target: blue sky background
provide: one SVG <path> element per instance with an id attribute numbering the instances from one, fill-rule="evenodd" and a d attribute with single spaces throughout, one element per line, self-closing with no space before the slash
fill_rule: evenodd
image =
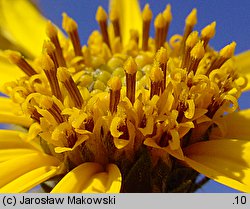
<path id="1" fill-rule="evenodd" d="M 142 9 L 147 2 L 153 11 L 154 17 L 165 9 L 166 4 L 170 3 L 172 7 L 173 19 L 170 28 L 168 37 L 169 37 L 176 33 L 182 34 L 185 22 L 185 18 L 193 8 L 197 8 L 198 12 L 198 23 L 195 29 L 199 30 L 213 21 L 217 21 L 216 33 L 215 38 L 209 42 L 214 48 L 218 50 L 233 41 L 236 41 L 237 45 L 236 50 L 236 54 L 244 51 L 250 49 L 250 0 L 239 0 L 235 1 L 231 0 L 175 0 L 141 0 L 140 2 Z M 80 36 L 82 44 L 86 44 L 88 37 L 92 31 L 99 28 L 95 20 L 95 13 L 98 5 L 102 5 L 107 11 L 108 7 L 108 0 L 39 0 L 39 6 L 45 17 L 46 17 L 59 26 L 61 26 L 62 12 L 66 12 L 78 22 Z M 210 182 L 197 192 L 238 192 L 234 190 L 210 180 Z M 239 102 L 241 109 L 249 108 L 250 93 L 244 93 Z M 155 32 L 151 29 L 151 37 Z M 153 24 L 152 22 L 151 28 L 153 28 Z"/>

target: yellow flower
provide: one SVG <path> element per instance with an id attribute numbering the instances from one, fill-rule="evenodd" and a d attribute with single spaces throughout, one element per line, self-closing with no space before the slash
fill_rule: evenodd
<path id="1" fill-rule="evenodd" d="M 5 50 L 0 51 L 0 59 L 1 91 L 8 97 L 0 97 L 0 123 L 15 124 L 15 128 L 8 130 L 0 130 L 0 192 L 25 192 L 39 184 L 47 187 L 46 180 L 52 180 L 53 184 L 49 191 L 55 192 L 194 192 L 198 187 L 196 179 L 200 173 L 221 183 L 244 192 L 250 192 L 250 143 L 249 139 L 250 109 L 238 111 L 238 99 L 242 92 L 249 90 L 250 68 L 249 51 L 234 57 L 235 42 L 230 43 L 218 52 L 210 47 L 209 42 L 215 34 L 215 22 L 203 28 L 200 34 L 193 30 L 197 20 L 197 12 L 194 8 L 186 19 L 186 23 L 183 35 L 174 35 L 166 42 L 168 31 L 172 18 L 170 4 L 154 19 L 155 38 L 148 37 L 153 14 L 148 4 L 140 13 L 138 2 L 133 0 L 110 1 L 109 26 L 108 15 L 101 6 L 97 9 L 96 18 L 101 30 L 92 32 L 86 46 L 81 46 L 77 23 L 64 12 L 62 28 L 67 32 L 68 38 L 52 23 L 41 16 L 34 6 L 25 0 L 1 1 L 0 13 L 1 35 L 5 41 L 1 46 L 17 51 Z"/>

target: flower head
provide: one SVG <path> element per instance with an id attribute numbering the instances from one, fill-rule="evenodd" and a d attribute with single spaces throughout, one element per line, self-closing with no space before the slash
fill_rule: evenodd
<path id="1" fill-rule="evenodd" d="M 87 45 L 81 46 L 77 23 L 64 12 L 62 26 L 68 35 L 66 38 L 53 23 L 47 20 L 46 27 L 47 37 L 41 49 L 41 54 L 30 60 L 19 52 L 9 50 L 1 53 L 24 74 L 17 79 L 3 84 L 2 91 L 10 98 L 0 98 L 7 104 L 1 108 L 9 111 L 1 122 L 8 122 L 23 126 L 27 131 L 0 131 L 0 141 L 3 151 L 11 155 L 0 157 L 2 169 L 6 172 L 1 174 L 1 191 L 26 191 L 34 186 L 51 178 L 57 182 L 51 192 L 183 192 L 195 191 L 198 187 L 195 181 L 199 172 L 227 185 L 246 192 L 250 192 L 250 166 L 249 162 L 250 144 L 248 140 L 241 140 L 250 132 L 242 133 L 243 137 L 237 138 L 237 133 L 230 130 L 230 117 L 240 121 L 241 114 L 238 110 L 238 99 L 248 85 L 246 76 L 240 73 L 240 62 L 234 57 L 235 41 L 216 52 L 208 43 L 214 37 L 216 24 L 214 21 L 199 32 L 194 30 L 197 20 L 197 10 L 193 9 L 187 17 L 183 35 L 174 35 L 167 41 L 169 27 L 172 19 L 171 8 L 168 4 L 163 12 L 157 15 L 154 21 L 155 37 L 149 37 L 150 24 L 154 17 L 148 3 L 140 14 L 137 1 L 129 1 L 132 8 L 136 8 L 133 14 L 128 15 L 127 3 L 121 0 L 121 6 L 115 1 L 111 1 L 110 16 L 99 6 L 95 15 L 101 31 L 94 31 L 90 36 Z M 6 142 L 4 136 L 13 137 L 13 142 Z M 23 167 L 8 178 L 9 173 Z M 17 108 L 15 112 L 6 105 Z M 28 182 L 29 177 L 33 179 L 32 183 Z M 24 182 L 24 186 L 20 186 L 20 182 Z M 133 19 L 134 14 L 137 18 Z"/>

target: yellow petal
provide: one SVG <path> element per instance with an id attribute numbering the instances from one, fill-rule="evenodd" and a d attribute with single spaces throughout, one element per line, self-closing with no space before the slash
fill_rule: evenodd
<path id="1" fill-rule="evenodd" d="M 121 188 L 121 183 L 122 179 L 121 174 L 119 169 L 116 165 L 112 164 L 109 164 L 107 167 L 108 178 L 106 184 L 106 193 L 119 193 Z"/>
<path id="2" fill-rule="evenodd" d="M 105 193 L 106 188 L 105 187 L 105 182 L 107 181 L 108 177 L 107 173 L 103 172 L 99 173 L 98 173 L 92 176 L 87 183 L 87 184 L 83 190 L 82 189 L 82 193 Z"/>
<path id="3" fill-rule="evenodd" d="M 80 165 L 65 175 L 63 179 L 55 186 L 51 192 L 54 193 L 77 193 L 81 192 L 84 186 L 89 180 L 91 177 L 92 176 L 99 172 L 102 172 L 103 170 L 102 166 L 100 165 L 101 164 L 88 162 Z"/>
<path id="4" fill-rule="evenodd" d="M 185 160 L 189 166 L 201 173 L 214 180 L 218 182 L 233 188 L 245 192 L 250 192 L 250 142 L 242 140 L 224 139 L 219 140 L 211 140 L 197 143 L 190 146 L 184 151 L 186 156 Z"/>
<path id="5" fill-rule="evenodd" d="M 26 127 L 28 127 L 31 125 L 32 121 L 31 119 L 25 116 L 21 115 L 21 116 L 16 114 L 20 114 L 21 110 L 21 109 L 19 105 L 14 103 L 11 99 L 5 97 L 1 97 L 0 95 L 0 123 L 7 123 L 19 125 Z"/>
<path id="6" fill-rule="evenodd" d="M 20 106 L 12 101 L 10 98 L 6 97 L 4 97 L 0 96 L 0 111 L 9 112 L 9 113 L 13 112 L 13 110 L 14 108 L 16 112 L 16 108 L 17 109 L 21 110 Z"/>
<path id="7" fill-rule="evenodd" d="M 225 116 L 222 117 L 224 118 L 219 119 L 219 123 L 223 125 L 220 127 L 224 130 L 220 130 L 219 127 L 213 128 L 210 137 L 211 139 L 222 138 L 233 138 L 243 140 L 250 140 L 250 109 L 246 109 L 241 111 L 232 113 Z"/>
<path id="8" fill-rule="evenodd" d="M 10 42 L 12 41 L 8 40 L 7 36 L 6 38 L 4 34 L 0 33 L 0 49 L 6 50 L 7 49 L 15 50 L 15 51 L 19 50 L 17 46 L 12 43 Z"/>
<path id="9" fill-rule="evenodd" d="M 35 145 L 34 147 L 33 144 L 25 142 L 22 137 L 25 136 L 23 132 L 11 130 L 0 130 L 0 149 L 7 149 L 20 148 L 24 148 L 37 150 Z"/>
<path id="10" fill-rule="evenodd" d="M 238 68 L 240 73 L 245 76 L 246 76 L 247 80 L 248 78 L 248 83 L 245 89 L 243 90 L 247 91 L 245 90 L 250 90 L 250 50 L 247 51 L 235 56 L 235 58 L 236 64 Z"/>
<path id="11" fill-rule="evenodd" d="M 31 171 L 17 178 L 1 188 L 0 191 L 0 193 L 21 193 L 29 191 L 31 189 L 37 185 L 58 174 L 59 167 L 51 166 L 45 166 L 38 168 Z"/>
<path id="12" fill-rule="evenodd" d="M 27 154 L 20 157 L 16 158 L 0 163 L 0 171 L 1 169 L 0 178 L 0 187 L 2 187 L 6 185 L 12 181 L 31 171 L 44 166 L 59 166 L 60 163 L 58 159 L 54 157 L 42 153 L 36 152 L 38 153 Z"/>
<path id="13" fill-rule="evenodd" d="M 115 192 L 119 192 L 121 187 L 121 175 L 119 170 L 117 166 L 112 164 L 107 165 L 106 172 L 103 167 L 103 166 L 97 163 L 89 162 L 88 163 L 84 163 L 80 165 L 71 171 L 56 185 L 52 191 L 52 193 L 63 193 L 72 192 L 76 193 L 81 192 L 93 193 L 94 192 L 110 192 L 114 193 Z"/>
<path id="14" fill-rule="evenodd" d="M 124 45 L 126 45 L 128 43 L 130 36 L 130 30 L 133 29 L 137 30 L 139 33 L 139 37 L 141 37 L 142 23 L 142 17 L 140 9 L 139 2 L 136 0 L 111 0 L 110 3 L 110 8 L 114 8 L 118 11 L 119 15 L 119 20 L 121 28 L 122 40 Z"/>
<path id="15" fill-rule="evenodd" d="M 55 150 L 56 153 L 60 153 L 68 151 L 72 151 L 73 150 L 80 145 L 90 137 L 86 135 L 82 135 L 84 136 L 79 137 L 76 142 L 74 146 L 72 148 L 66 147 L 56 147 Z"/>
<path id="16" fill-rule="evenodd" d="M 32 56 L 36 56 L 40 54 L 45 36 L 46 21 L 35 7 L 30 1 L 24 0 L 14 0 L 10 1 L 2 0 L 0 2 L 0 21 L 2 30 L 7 33 L 13 42 L 25 50 Z"/>
<path id="17" fill-rule="evenodd" d="M 84 188 L 82 192 L 85 193 L 119 193 L 121 188 L 121 174 L 118 167 L 117 166 L 113 164 L 109 164 L 107 167 L 107 172 L 102 172 L 95 175 L 91 178 L 89 180 L 88 185 Z"/>
<path id="18" fill-rule="evenodd" d="M 0 123 L 11 124 L 20 125 L 24 127 L 29 127 L 31 125 L 32 121 L 31 119 L 23 116 L 17 116 L 13 114 L 10 114 L 0 111 Z"/>
<path id="19" fill-rule="evenodd" d="M 16 158 L 23 155 L 28 154 L 30 154 L 36 152 L 36 151 L 32 149 L 19 148 L 16 148 L 12 149 L 0 149 L 0 163 L 11 159 Z"/>
<path id="20" fill-rule="evenodd" d="M 0 53 L 0 78 L 1 76 L 0 83 L 0 88 L 5 82 L 14 81 L 21 77 L 25 75 L 22 70 L 21 70 L 16 66 L 10 63 L 9 62 L 7 59 L 2 56 L 1 55 L 1 50 Z"/>

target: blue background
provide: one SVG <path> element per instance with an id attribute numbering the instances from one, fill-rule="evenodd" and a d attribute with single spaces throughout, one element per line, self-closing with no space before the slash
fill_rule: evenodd
<path id="1" fill-rule="evenodd" d="M 170 3 L 172 7 L 173 20 L 171 24 L 168 37 L 169 37 L 176 33 L 182 34 L 186 17 L 193 8 L 197 8 L 198 12 L 198 23 L 195 28 L 195 29 L 199 31 L 205 26 L 213 21 L 217 21 L 216 33 L 215 37 L 211 40 L 210 44 L 217 50 L 235 40 L 237 44 L 236 50 L 236 54 L 244 51 L 250 49 L 250 1 L 214 0 L 204 1 L 200 0 L 194 1 L 196 0 L 163 0 L 159 1 L 147 0 L 149 1 L 141 0 L 140 2 L 142 9 L 146 3 L 149 3 L 152 10 L 153 10 L 154 16 L 165 9 L 166 4 Z M 98 5 L 102 5 L 108 11 L 108 0 L 47 0 L 39 0 L 39 6 L 45 16 L 59 26 L 61 26 L 62 12 L 66 12 L 78 22 L 80 36 L 82 44 L 86 44 L 88 37 L 92 31 L 99 28 L 95 20 L 95 13 Z M 234 190 L 210 180 L 210 182 L 197 192 L 238 192 Z M 239 102 L 241 109 L 249 108 L 249 103 L 250 93 L 244 93 Z M 151 37 L 155 32 L 151 29 Z M 151 28 L 153 28 L 153 24 L 152 22 Z"/>

